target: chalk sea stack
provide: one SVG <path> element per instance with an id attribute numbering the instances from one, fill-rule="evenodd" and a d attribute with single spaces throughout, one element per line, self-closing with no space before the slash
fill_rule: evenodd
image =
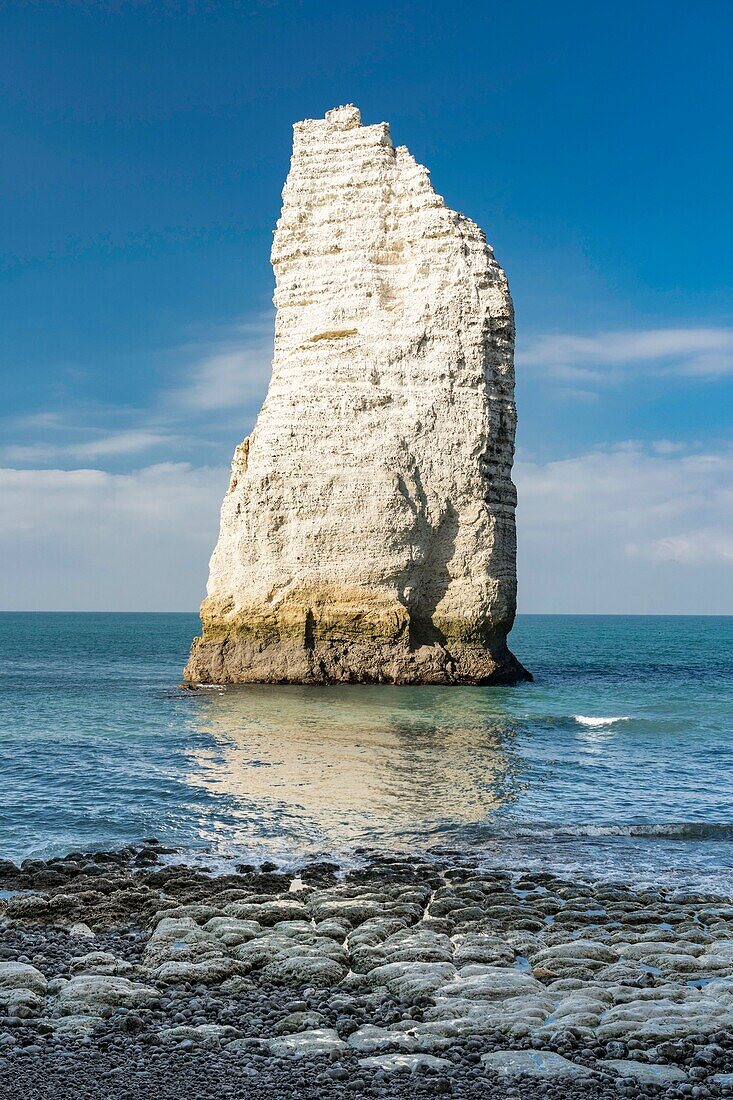
<path id="1" fill-rule="evenodd" d="M 187 683 L 300 683 L 361 682 L 458 684 L 507 683 L 530 678 L 506 645 L 516 606 L 515 489 L 511 479 L 516 419 L 513 370 L 514 320 L 507 280 L 477 224 L 448 208 L 431 184 L 428 171 L 402 146 L 394 148 L 387 123 L 363 126 L 358 109 L 350 104 L 295 125 L 293 153 L 272 249 L 276 310 L 274 358 L 269 389 L 252 433 L 235 451 L 202 613 L 203 636 L 195 639 L 184 675 Z"/>

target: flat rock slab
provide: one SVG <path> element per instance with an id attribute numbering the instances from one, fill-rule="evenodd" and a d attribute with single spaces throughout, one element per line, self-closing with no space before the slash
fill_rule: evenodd
<path id="1" fill-rule="evenodd" d="M 511 1076 L 524 1075 L 538 1077 L 591 1077 L 593 1072 L 584 1066 L 576 1064 L 555 1053 L 544 1051 L 504 1050 L 483 1055 L 481 1060 L 484 1068 L 502 1076 Z"/>
<path id="2" fill-rule="evenodd" d="M 191 1042 L 195 1044 L 211 1043 L 216 1044 L 225 1044 L 240 1037 L 242 1033 L 230 1026 L 213 1024 L 206 1024 L 195 1026 L 189 1026 L 185 1025 L 162 1029 L 157 1033 L 163 1042 L 176 1043 Z"/>
<path id="3" fill-rule="evenodd" d="M 395 1053 L 368 1057 L 359 1059 L 360 1066 L 370 1069 L 392 1072 L 409 1070 L 413 1072 L 419 1068 L 435 1071 L 448 1070 L 452 1068 L 452 1063 L 446 1059 L 440 1058 L 429 1054 L 411 1053 Z"/>
<path id="4" fill-rule="evenodd" d="M 322 1028 L 271 1039 L 268 1043 L 268 1048 L 271 1054 L 280 1057 L 306 1058 L 344 1052 L 348 1050 L 347 1044 L 339 1038 L 338 1034 L 334 1029 Z"/>
<path id="5" fill-rule="evenodd" d="M 101 1017 L 86 1015 L 69 1015 L 59 1018 L 44 1018 L 43 1022 L 51 1027 L 54 1033 L 62 1038 L 74 1038 L 81 1039 L 92 1035 L 96 1028 L 104 1023 Z"/>
<path id="6" fill-rule="evenodd" d="M 505 999 L 514 996 L 529 996 L 543 991 L 543 986 L 529 974 L 512 969 L 489 966 L 475 966 L 470 974 L 464 973 L 459 980 L 445 984 L 440 988 L 439 993 L 441 997 L 481 1000 Z"/>
<path id="7" fill-rule="evenodd" d="M 95 974 L 105 976 L 117 976 L 130 973 L 135 969 L 130 963 L 116 957 L 108 952 L 99 951 L 90 953 L 71 959 L 70 968 L 72 975 L 81 974 Z"/>
<path id="8" fill-rule="evenodd" d="M 94 974 L 81 974 L 67 980 L 59 979 L 58 1006 L 61 1014 L 76 1015 L 81 1014 L 100 1015 L 103 1007 L 116 1008 L 120 1007 L 136 1009 L 156 1004 L 160 999 L 160 994 L 155 988 L 120 977 Z"/>
<path id="9" fill-rule="evenodd" d="M 15 989 L 26 989 L 39 994 L 45 994 L 47 986 L 47 981 L 43 973 L 29 964 L 13 961 L 1 961 L 0 966 L 0 990 L 5 991 Z"/>
<path id="10" fill-rule="evenodd" d="M 456 1032 L 449 1022 L 445 1025 L 429 1023 L 405 1027 L 384 1028 L 368 1024 L 364 1025 L 348 1037 L 348 1045 L 361 1054 L 370 1054 L 391 1049 L 401 1049 L 410 1052 L 423 1052 L 448 1047 L 454 1043 Z"/>
<path id="11" fill-rule="evenodd" d="M 634 1078 L 641 1083 L 665 1085 L 688 1080 L 688 1075 L 679 1067 L 661 1064 L 653 1064 L 621 1059 L 606 1060 L 599 1064 L 599 1068 L 610 1069 L 622 1076 Z"/>

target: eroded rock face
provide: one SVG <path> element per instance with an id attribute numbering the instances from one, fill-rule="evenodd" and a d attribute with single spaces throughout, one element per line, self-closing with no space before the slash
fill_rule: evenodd
<path id="1" fill-rule="evenodd" d="M 515 616 L 515 491 L 511 478 L 514 443 L 513 309 L 505 276 L 478 226 L 447 207 L 406 147 L 394 148 L 387 123 L 362 127 L 358 109 L 348 105 L 295 125 L 293 155 L 272 251 L 277 312 L 272 380 L 253 432 L 236 450 L 202 613 L 203 636 L 195 641 L 184 677 L 189 682 L 509 682 L 528 677 L 505 644 Z"/>

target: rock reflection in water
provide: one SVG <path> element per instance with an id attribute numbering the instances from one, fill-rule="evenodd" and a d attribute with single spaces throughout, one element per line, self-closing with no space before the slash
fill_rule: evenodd
<path id="1" fill-rule="evenodd" d="M 484 821 L 516 797 L 518 768 L 512 751 L 513 731 L 496 689 L 402 688 L 374 686 L 322 687 L 249 686 L 204 692 L 194 700 L 193 721 L 198 735 L 189 782 L 205 789 L 217 812 L 208 818 L 201 834 L 217 848 L 256 846 L 280 837 L 283 854 L 302 855 L 319 851 L 341 851 L 355 843 L 385 847 L 451 839 L 452 828 Z"/>

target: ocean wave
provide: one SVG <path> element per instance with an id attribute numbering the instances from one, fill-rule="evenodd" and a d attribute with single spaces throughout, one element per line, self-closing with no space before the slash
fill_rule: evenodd
<path id="1" fill-rule="evenodd" d="M 599 717 L 595 717 L 580 715 L 572 715 L 573 719 L 579 724 L 584 726 L 593 728 L 611 725 L 617 723 L 631 720 L 630 716 Z"/>
<path id="2" fill-rule="evenodd" d="M 678 840 L 733 840 L 733 823 L 697 822 L 656 823 L 652 824 L 597 824 L 593 823 L 571 824 L 549 823 L 520 823 L 501 827 L 478 827 L 489 836 L 496 839 L 576 840 L 619 837 Z"/>

